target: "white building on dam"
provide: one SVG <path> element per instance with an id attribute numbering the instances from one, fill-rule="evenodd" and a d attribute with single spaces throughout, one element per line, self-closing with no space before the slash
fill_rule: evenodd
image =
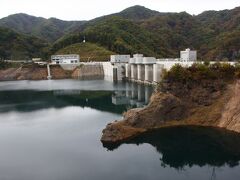
<path id="1" fill-rule="evenodd" d="M 51 64 L 58 64 L 65 70 L 72 70 L 78 66 L 80 62 L 80 56 L 76 54 L 67 54 L 65 55 L 52 55 L 51 58 Z"/>
<path id="2" fill-rule="evenodd" d="M 111 66 L 107 67 L 113 70 L 111 70 L 111 76 L 110 74 L 106 75 L 111 77 L 113 77 L 109 79 L 115 81 L 120 81 L 125 79 L 131 81 L 143 83 L 147 83 L 152 84 L 157 83 L 161 81 L 161 75 L 164 69 L 168 70 L 176 64 L 179 64 L 183 66 L 190 66 L 197 61 L 197 51 L 193 51 L 189 49 L 184 50 L 186 51 L 181 51 L 180 54 L 180 58 L 171 58 L 157 59 L 154 57 L 145 57 L 141 54 L 135 54 L 131 59 L 130 55 L 112 55 L 110 60 Z"/>
<path id="3" fill-rule="evenodd" d="M 132 58 L 130 55 L 111 55 L 110 61 L 106 62 L 80 62 L 80 58 L 79 55 L 72 54 L 66 55 L 53 55 L 51 58 L 51 65 L 58 64 L 65 70 L 74 70 L 77 68 L 83 67 L 78 65 L 88 66 L 88 68 L 90 73 L 94 71 L 94 67 L 96 70 L 96 66 L 102 69 L 101 74 L 105 80 L 116 82 L 124 80 L 142 83 L 153 84 L 159 83 L 161 80 L 161 75 L 164 69 L 168 70 L 176 64 L 179 64 L 183 66 L 190 66 L 197 61 L 197 52 L 189 49 L 180 52 L 180 58 L 171 58 L 157 59 L 154 57 L 144 57 L 143 54 L 134 54 Z M 48 68 L 49 74 L 48 76 L 50 77 L 50 68 Z"/>

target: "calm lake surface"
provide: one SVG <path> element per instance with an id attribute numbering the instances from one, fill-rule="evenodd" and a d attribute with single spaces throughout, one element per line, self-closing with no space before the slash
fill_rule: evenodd
<path id="1" fill-rule="evenodd" d="M 153 90 L 152 88 L 134 84 L 122 83 L 115 84 L 105 81 L 55 80 L 57 81 L 22 81 L 0 82 L 0 180 L 118 180 L 128 179 L 133 180 L 155 180 L 159 179 L 176 180 L 184 180 L 188 179 L 199 180 L 205 179 L 232 180 L 240 179 L 240 167 L 239 163 L 240 157 L 240 140 L 239 135 L 214 129 L 192 128 L 171 128 L 143 135 L 121 145 L 110 147 L 103 145 L 100 141 L 102 131 L 108 123 L 122 118 L 121 114 L 129 108 L 140 107 L 146 105 Z"/>

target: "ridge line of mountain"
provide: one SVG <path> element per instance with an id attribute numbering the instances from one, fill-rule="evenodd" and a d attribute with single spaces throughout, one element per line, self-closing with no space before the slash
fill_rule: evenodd
<path id="1" fill-rule="evenodd" d="M 119 54 L 124 53 L 132 54 L 137 53 L 141 53 L 147 56 L 154 56 L 158 58 L 167 57 L 178 57 L 179 51 L 188 47 L 194 49 L 198 50 L 200 60 L 236 60 L 240 59 L 240 6 L 230 10 L 214 11 L 206 11 L 196 16 L 193 16 L 185 12 L 177 13 L 162 13 L 140 6 L 134 6 L 117 13 L 99 17 L 89 21 L 65 21 L 54 18 L 45 19 L 24 14 L 20 14 L 9 16 L 0 20 L 1 37 L 0 40 L 0 58 L 7 59 L 14 57 L 17 59 L 24 58 L 42 57 L 44 59 L 48 59 L 50 55 L 60 51 L 64 48 L 83 41 L 83 36 L 89 42 L 108 50 Z M 35 40 L 40 39 L 44 42 L 48 42 L 44 48 L 39 49 L 40 53 L 32 53 L 29 49 L 36 49 Z M 29 42 L 27 48 L 22 48 L 22 40 L 30 36 L 36 36 Z M 18 35 L 18 41 L 10 36 L 10 31 L 15 31 Z M 19 52 L 19 49 L 24 49 L 25 53 Z M 5 33 L 2 27 L 9 29 Z M 4 42 L 10 42 L 11 47 Z"/>

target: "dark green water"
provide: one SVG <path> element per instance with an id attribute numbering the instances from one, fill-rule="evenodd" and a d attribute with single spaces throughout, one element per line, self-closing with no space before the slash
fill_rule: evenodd
<path id="1" fill-rule="evenodd" d="M 240 139 L 239 135 L 216 129 L 196 128 L 172 128 L 150 133 L 143 135 L 121 145 L 113 146 L 105 146 L 100 141 L 102 129 L 111 121 L 122 119 L 121 113 L 130 108 L 144 106 L 148 101 L 152 91 L 151 87 L 146 87 L 134 84 L 114 84 L 104 81 L 88 81 L 61 80 L 57 81 L 34 81 L 0 82 L 0 180 L 97 180 L 101 179 L 106 180 L 120 180 L 124 179 L 135 180 L 175 179 L 180 180 L 190 179 L 197 180 L 208 179 L 231 180 L 240 179 L 240 168 L 239 164 L 240 156 Z"/>

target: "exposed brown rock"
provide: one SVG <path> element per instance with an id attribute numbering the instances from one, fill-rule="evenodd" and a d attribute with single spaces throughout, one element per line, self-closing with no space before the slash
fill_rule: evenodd
<path id="1" fill-rule="evenodd" d="M 52 65 L 50 66 L 52 79 L 67 79 L 69 78 L 86 80 L 93 79 L 104 79 L 104 75 L 103 68 L 101 65 L 95 64 L 90 64 L 88 65 L 84 65 L 76 68 L 72 71 L 67 71 L 62 68 L 58 65 Z M 10 68 L 2 70 L 0 70 L 0 81 L 17 80 L 46 80 L 48 75 L 47 72 L 47 67 L 45 66 L 39 66 L 36 64 L 27 64 L 22 67 L 14 68 Z"/>
<path id="2" fill-rule="evenodd" d="M 143 132 L 149 131 L 160 128 L 172 126 L 192 125 L 201 126 L 208 126 L 224 128 L 233 131 L 240 132 L 240 81 L 238 80 L 228 85 L 224 82 L 220 80 L 212 81 L 205 81 L 184 85 L 180 83 L 176 83 L 170 84 L 166 83 L 162 85 L 161 90 L 158 89 L 156 93 L 152 96 L 150 104 L 145 108 L 141 109 L 131 110 L 124 115 L 124 120 L 110 124 L 106 128 L 103 132 L 102 141 L 103 143 L 120 142 L 131 138 L 140 134 L 139 129 Z M 125 134 L 125 129 L 129 131 Z"/>
<path id="3" fill-rule="evenodd" d="M 125 140 L 129 138 L 130 137 L 134 137 L 146 131 L 145 129 L 139 128 L 135 128 L 130 126 L 124 122 L 116 122 L 108 125 L 107 126 L 105 130 L 103 130 L 103 134 L 102 139 L 104 139 L 105 142 L 110 142 L 117 143 L 117 142 Z"/>
<path id="4" fill-rule="evenodd" d="M 30 65 L 32 64 L 17 68 L 9 68 L 4 70 L 0 70 L 0 81 L 17 80 L 46 80 L 48 75 L 47 74 L 47 67 L 45 66 L 40 66 L 33 64 L 34 65 Z M 62 79 L 71 78 L 71 76 L 72 72 L 63 70 L 60 66 L 56 65 L 57 66 L 51 66 L 51 71 L 52 79 Z"/>
<path id="5" fill-rule="evenodd" d="M 71 78 L 72 71 L 67 71 L 61 68 L 61 66 L 51 66 L 51 73 L 52 79 L 66 79 Z"/>
<path id="6" fill-rule="evenodd" d="M 157 126 L 159 126 L 165 123 L 165 121 L 170 120 L 168 119 L 175 120 L 179 120 L 185 117 L 186 107 L 179 98 L 168 93 L 162 93 L 158 92 L 160 93 L 156 93 L 151 97 L 151 101 L 147 108 L 134 110 L 131 110 L 125 114 L 125 118 L 128 124 L 133 127 L 139 128 L 143 128 L 143 124 L 144 124 L 144 128 L 153 128 Z"/>
<path id="7" fill-rule="evenodd" d="M 238 132 L 240 132 L 240 81 L 238 81 L 230 88 L 231 96 L 230 100 L 226 103 L 222 112 L 221 117 L 217 125 L 219 127 L 225 128 L 231 130 Z"/>

